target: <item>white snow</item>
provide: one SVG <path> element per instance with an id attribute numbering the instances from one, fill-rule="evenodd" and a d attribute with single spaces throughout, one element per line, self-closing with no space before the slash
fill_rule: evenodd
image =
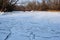
<path id="1" fill-rule="evenodd" d="M 19 11 L 15 12 L 10 12 L 2 14 L 2 16 L 0 13 L 0 40 L 60 40 L 60 12 L 41 12 L 37 11 L 33 12 L 34 11 L 29 12 L 27 11 L 25 12 Z"/>

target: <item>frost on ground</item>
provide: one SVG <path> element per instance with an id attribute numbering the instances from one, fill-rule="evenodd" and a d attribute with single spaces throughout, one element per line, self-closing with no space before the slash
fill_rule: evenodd
<path id="1" fill-rule="evenodd" d="M 0 40 L 60 40 L 60 13 L 59 15 L 60 12 L 34 12 L 30 11 L 32 12 L 13 12 L 10 14 L 11 13 L 5 14 L 7 13 L 0 15 Z"/>

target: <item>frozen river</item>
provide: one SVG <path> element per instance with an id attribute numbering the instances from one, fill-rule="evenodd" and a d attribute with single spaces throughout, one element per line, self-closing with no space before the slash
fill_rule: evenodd
<path id="1" fill-rule="evenodd" d="M 60 40 L 60 12 L 34 12 L 30 11 L 32 12 L 10 12 L 12 13 L 8 12 L 8 13 L 9 14 L 5 13 L 1 15 L 0 13 L 0 40 Z"/>

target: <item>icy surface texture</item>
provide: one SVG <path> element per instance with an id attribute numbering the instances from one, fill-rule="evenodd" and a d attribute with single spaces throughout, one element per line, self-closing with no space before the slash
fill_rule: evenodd
<path id="1" fill-rule="evenodd" d="M 7 13 L 9 14 L 6 13 L 2 15 L 0 15 L 0 40 L 60 40 L 60 16 L 59 12 L 32 12 L 34 11 L 29 12 L 25 11 L 27 12 L 17 12 Z"/>

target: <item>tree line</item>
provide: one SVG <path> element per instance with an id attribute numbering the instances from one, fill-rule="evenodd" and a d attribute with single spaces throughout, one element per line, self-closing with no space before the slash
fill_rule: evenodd
<path id="1" fill-rule="evenodd" d="M 29 2 L 28 1 L 27 5 L 18 5 L 20 6 L 16 5 L 19 0 L 0 0 L 0 11 L 8 12 L 9 11 L 32 11 L 30 10 L 37 11 L 46 11 L 53 10 L 60 11 L 60 0 L 55 1 L 57 0 L 55 0 L 51 1 L 53 0 L 42 0 L 42 2 L 35 1 Z"/>

